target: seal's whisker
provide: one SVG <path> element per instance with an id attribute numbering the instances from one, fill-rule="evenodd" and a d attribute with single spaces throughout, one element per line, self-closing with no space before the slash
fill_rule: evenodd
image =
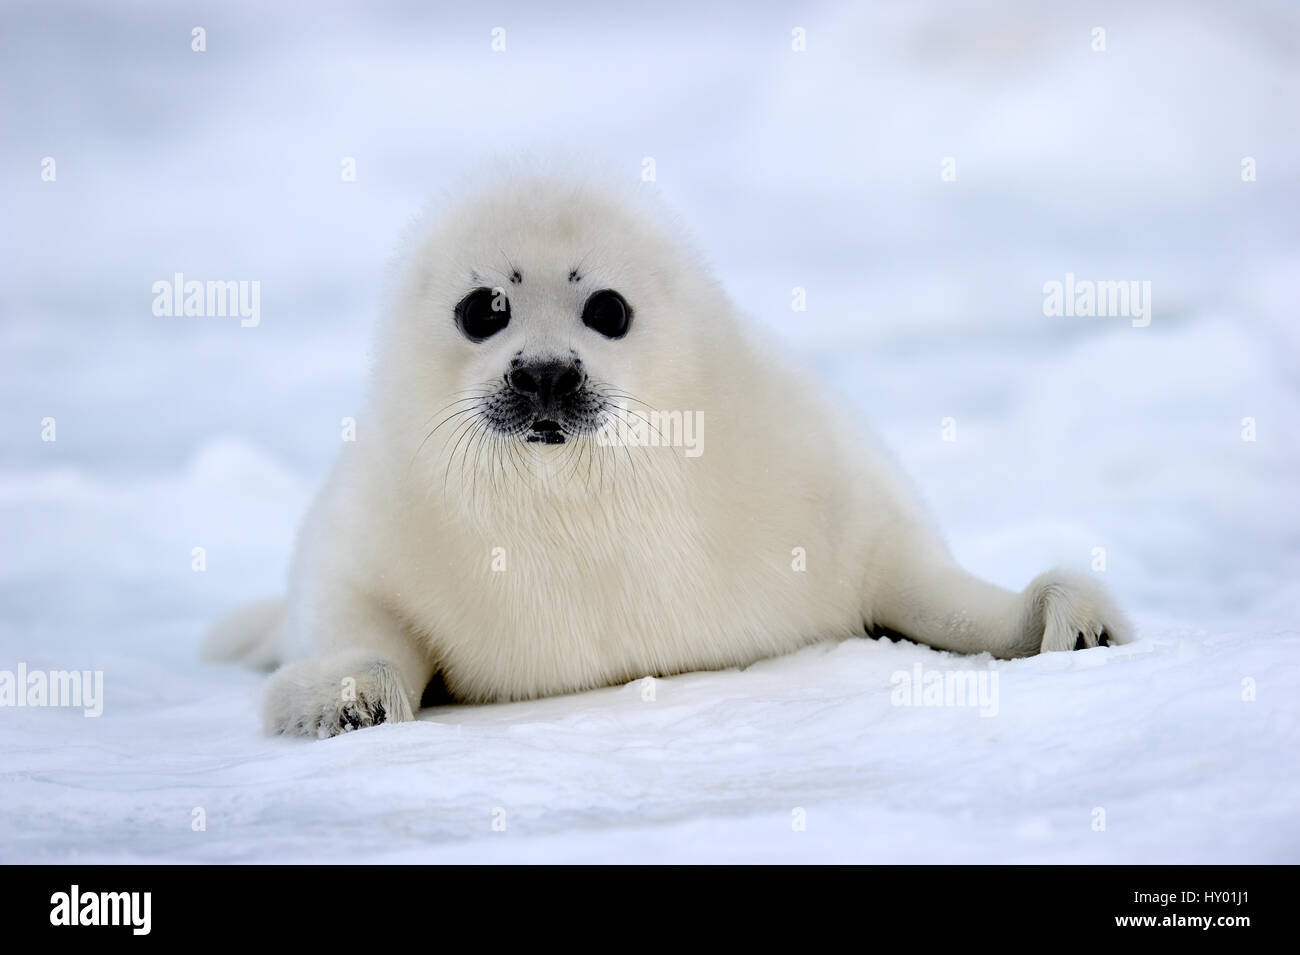
<path id="1" fill-rule="evenodd" d="M 447 465 L 444 474 L 443 492 L 445 497 L 451 467 L 456 460 L 457 452 L 465 438 L 474 428 L 478 420 L 477 415 L 458 425 L 456 429 L 447 441 L 456 440 L 451 452 L 447 457 Z"/>
<path id="2" fill-rule="evenodd" d="M 472 473 L 472 484 L 474 501 L 477 505 L 477 494 L 479 477 L 481 472 L 480 463 L 484 448 L 489 442 L 490 435 L 488 427 L 481 427 L 476 438 L 476 448 Z M 467 448 L 466 458 L 469 452 Z"/>

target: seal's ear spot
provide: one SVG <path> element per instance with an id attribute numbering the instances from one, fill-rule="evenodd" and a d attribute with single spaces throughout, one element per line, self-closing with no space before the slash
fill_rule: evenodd
<path id="1" fill-rule="evenodd" d="M 593 293 L 587 300 L 584 306 L 582 320 L 584 324 L 608 338 L 617 339 L 627 334 L 632 318 L 632 308 L 621 295 L 613 290 L 605 289 Z"/>
<path id="2" fill-rule="evenodd" d="M 510 307 L 509 300 L 502 289 L 479 288 L 472 291 L 461 300 L 455 308 L 455 317 L 457 325 L 465 336 L 475 342 L 483 341 L 505 328 L 510 321 Z"/>

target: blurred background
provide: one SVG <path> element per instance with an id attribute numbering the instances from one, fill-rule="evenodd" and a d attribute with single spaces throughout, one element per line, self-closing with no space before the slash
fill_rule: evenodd
<path id="1" fill-rule="evenodd" d="M 1300 432 L 1296 279 L 1300 272 L 1300 7 L 1291 2 L 697 4 L 668 2 L 641 5 L 490 3 L 6 3 L 0 19 L 3 216 L 0 300 L 0 635 L 6 650 L 56 660 L 126 648 L 190 660 L 204 624 L 231 603 L 280 589 L 296 523 L 339 445 L 340 419 L 358 411 L 374 323 L 399 233 L 417 210 L 490 158 L 558 149 L 581 153 L 639 180 L 645 163 L 738 304 L 871 419 L 924 490 L 963 563 L 1017 589 L 1048 563 L 1089 567 L 1101 546 L 1110 583 L 1147 629 L 1292 627 L 1300 600 L 1300 527 L 1295 498 Z M 155 317 L 152 284 L 179 272 L 192 279 L 260 281 L 261 325 L 244 329 L 236 318 Z M 1070 272 L 1082 279 L 1150 281 L 1152 322 L 1043 315 L 1043 285 Z M 193 547 L 205 548 L 206 573 L 192 572 Z M 806 312 L 791 309 L 794 288 L 806 290 Z M 55 418 L 57 441 L 42 440 L 44 418 Z"/>

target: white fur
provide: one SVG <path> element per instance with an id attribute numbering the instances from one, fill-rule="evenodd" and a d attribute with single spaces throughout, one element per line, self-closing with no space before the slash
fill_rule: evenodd
<path id="1" fill-rule="evenodd" d="M 1042 575 L 1019 595 L 980 581 L 956 566 L 883 449 L 818 395 L 815 381 L 766 351 L 684 242 L 643 199 L 556 177 L 524 176 L 499 181 L 461 204 L 414 243 L 403 281 L 380 333 L 368 405 L 301 531 L 283 620 L 264 608 L 250 619 L 261 635 L 220 640 L 248 657 L 259 640 L 293 659 L 268 685 L 264 715 L 268 731 L 327 735 L 371 722 L 378 702 L 386 719 L 408 719 L 435 673 L 458 700 L 495 701 L 564 693 L 655 675 L 743 665 L 820 640 L 861 637 L 865 628 L 886 627 L 937 648 L 1012 657 L 1095 644 L 1104 628 L 1116 643 L 1129 638 L 1124 618 L 1093 580 L 1059 571 Z M 474 392 L 501 378 L 512 354 L 578 352 L 591 376 L 640 400 L 631 407 L 704 412 L 703 454 L 689 458 L 681 448 L 604 447 L 588 436 L 551 447 L 494 435 L 473 425 Z M 456 302 L 478 283 L 505 289 L 513 312 L 509 328 L 477 345 L 462 336 L 452 318 Z M 619 290 L 636 312 L 627 338 L 607 341 L 579 321 L 584 297 L 600 287 Z M 795 548 L 806 554 L 806 570 L 796 570 Z"/>

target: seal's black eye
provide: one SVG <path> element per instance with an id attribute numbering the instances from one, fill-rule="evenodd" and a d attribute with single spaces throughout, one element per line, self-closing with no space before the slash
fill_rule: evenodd
<path id="1" fill-rule="evenodd" d="M 479 288 L 471 292 L 458 303 L 455 309 L 456 323 L 469 340 L 476 342 L 483 341 L 506 327 L 510 319 L 510 303 L 503 290 L 499 289 Z"/>
<path id="2" fill-rule="evenodd" d="M 592 294 L 585 304 L 582 317 L 583 323 L 606 337 L 614 339 L 623 337 L 628 331 L 632 316 L 632 309 L 621 295 L 612 290 L 601 290 Z"/>

